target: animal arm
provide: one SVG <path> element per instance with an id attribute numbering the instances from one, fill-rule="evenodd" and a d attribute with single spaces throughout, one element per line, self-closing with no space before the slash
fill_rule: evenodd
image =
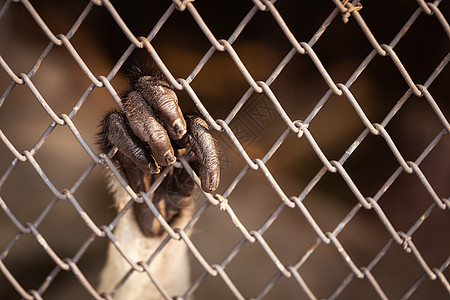
<path id="1" fill-rule="evenodd" d="M 210 133 L 208 124 L 199 115 L 183 115 L 175 93 L 160 75 L 138 72 L 131 81 L 131 88 L 122 95 L 124 111 L 112 111 L 106 114 L 100 124 L 99 143 L 102 151 L 107 152 L 116 146 L 118 150 L 113 158 L 117 167 L 135 192 L 147 191 L 163 168 L 173 164 L 178 156 L 185 154 L 189 148 L 193 151 L 192 168 L 200 175 L 201 187 L 205 192 L 213 192 L 219 186 L 220 168 L 216 144 Z M 146 204 L 134 202 L 132 210 L 127 211 L 117 224 L 114 234 L 123 249 L 135 262 L 146 261 L 153 253 L 165 237 L 165 231 Z M 192 179 L 184 169 L 172 168 L 169 173 L 150 197 L 164 219 L 173 227 L 184 227 L 192 215 L 193 206 L 191 198 L 196 188 Z M 183 242 L 171 242 L 164 249 L 149 265 L 152 273 L 169 293 L 175 295 L 184 293 L 189 285 L 189 266 L 186 248 Z M 116 292 L 114 299 L 161 299 L 161 295 L 157 290 L 147 275 L 134 272 Z M 131 267 L 110 243 L 108 250 L 107 260 L 100 277 L 99 292 L 110 293 Z M 130 198 L 115 178 L 111 178 L 111 188 L 116 206 L 121 209 Z"/>

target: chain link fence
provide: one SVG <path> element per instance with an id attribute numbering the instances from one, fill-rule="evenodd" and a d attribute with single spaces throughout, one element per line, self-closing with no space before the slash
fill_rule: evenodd
<path id="1" fill-rule="evenodd" d="M 178 93 L 183 111 L 198 110 L 210 124 L 221 148 L 222 183 L 216 194 L 195 194 L 196 213 L 186 228 L 168 231 L 168 237 L 146 262 L 130 262 L 130 272 L 147 272 L 149 285 L 156 285 L 163 298 L 170 298 L 147 267 L 163 251 L 167 242 L 186 243 L 192 258 L 193 282 L 179 299 L 248 299 L 450 299 L 449 271 L 450 257 L 449 221 L 450 163 L 448 70 L 450 29 L 447 19 L 448 1 L 371 1 L 322 1 L 298 3 L 268 0 L 209 2 L 201 0 L 116 3 L 105 0 L 82 3 L 65 2 L 50 4 L 6 0 L 0 8 L 0 63 L 1 67 L 0 130 L 0 229 L 0 299 L 112 299 L 115 294 L 99 295 L 95 289 L 108 243 L 116 243 L 112 230 L 129 207 L 114 215 L 105 187 L 102 172 L 121 177 L 106 153 L 99 153 L 95 145 L 96 125 L 107 108 L 121 103 L 119 95 L 125 84 L 123 73 L 134 63 L 153 61 Z M 143 198 L 129 189 L 130 204 Z M 178 158 L 182 166 L 189 168 L 184 158 Z"/>

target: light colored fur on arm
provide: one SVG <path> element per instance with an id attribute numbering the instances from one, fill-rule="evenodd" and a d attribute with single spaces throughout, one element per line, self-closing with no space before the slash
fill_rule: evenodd
<path id="1" fill-rule="evenodd" d="M 170 240 L 151 262 L 149 267 L 152 274 L 171 297 L 184 295 L 190 285 L 190 271 L 187 247 L 183 241 Z M 147 237 L 142 234 L 135 218 L 133 209 L 129 209 L 119 221 L 114 230 L 114 235 L 124 251 L 135 263 L 147 261 L 165 238 L 167 234 L 161 236 Z M 147 274 L 135 271 L 116 292 L 114 299 L 125 300 L 141 299 L 145 300 L 164 299 Z M 106 263 L 101 273 L 98 291 L 102 293 L 110 293 L 118 283 L 131 268 L 130 264 L 124 259 L 112 243 L 108 244 Z M 114 201 L 119 212 L 131 198 L 113 176 L 110 181 L 110 188 L 113 193 Z M 191 218 L 193 208 L 189 207 L 185 209 L 174 225 L 175 228 L 183 228 Z"/>

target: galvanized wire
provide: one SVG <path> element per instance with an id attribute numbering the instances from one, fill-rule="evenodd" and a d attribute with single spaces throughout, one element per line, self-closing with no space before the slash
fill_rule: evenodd
<path id="1" fill-rule="evenodd" d="M 48 45 L 27 73 L 13 70 L 5 57 L 0 55 L 0 66 L 11 81 L 0 97 L 0 110 L 17 85 L 25 85 L 51 119 L 50 123 L 31 149 L 19 149 L 0 128 L 0 140 L 14 157 L 0 179 L 0 190 L 19 164 L 30 164 L 54 196 L 35 221 L 22 221 L 8 205 L 9 199 L 0 198 L 0 209 L 18 231 L 0 253 L 0 271 L 21 298 L 28 299 L 45 299 L 45 293 L 62 271 L 71 272 L 89 294 L 96 299 L 113 299 L 115 294 L 135 271 L 149 275 L 148 284 L 155 285 L 162 298 L 170 299 L 168 293 L 148 267 L 170 241 L 185 244 L 204 271 L 180 297 L 184 299 L 194 294 L 208 276 L 220 278 L 237 299 L 254 298 L 262 300 L 283 277 L 295 283 L 310 300 L 319 298 L 302 275 L 302 268 L 322 242 L 328 247 L 334 247 L 348 268 L 349 273 L 327 298 L 334 299 L 341 295 L 354 279 L 367 280 L 380 299 L 389 299 L 389 294 L 373 270 L 394 244 L 400 245 L 406 253 L 412 255 L 423 272 L 422 276 L 405 291 L 402 299 L 407 299 L 427 280 L 438 281 L 450 296 L 449 282 L 445 273 L 450 263 L 449 257 L 438 266 L 429 264 L 413 241 L 414 234 L 426 221 L 434 210 L 450 211 L 450 197 L 438 193 L 420 166 L 436 145 L 447 139 L 450 128 L 448 120 L 429 88 L 447 66 L 450 59 L 450 53 L 445 56 L 423 83 L 419 84 L 407 70 L 394 48 L 420 16 L 437 19 L 446 35 L 450 37 L 450 30 L 445 14 L 439 8 L 440 1 L 429 2 L 417 1 L 417 8 L 389 44 L 380 44 L 364 19 L 364 7 L 357 1 L 333 1 L 335 7 L 308 42 L 299 41 L 287 24 L 274 1 L 254 0 L 254 5 L 228 38 L 216 38 L 193 1 L 173 1 L 147 36 L 135 36 L 112 3 L 107 0 L 89 2 L 67 34 L 54 34 L 29 0 L 16 1 L 6 0 L 0 12 L 0 21 L 13 5 L 22 5 L 48 39 Z M 198 210 L 185 228 L 173 229 L 163 218 L 149 198 L 171 169 L 167 167 L 146 193 L 134 192 L 111 160 L 113 153 L 97 153 L 78 130 L 74 117 L 94 90 L 104 88 L 118 106 L 122 108 L 120 98 L 111 81 L 136 48 L 144 48 L 175 90 L 184 90 L 214 131 L 226 135 L 245 165 L 221 194 L 204 194 L 207 200 Z M 107 75 L 95 75 L 70 41 L 95 6 L 108 12 L 129 42 L 129 46 Z M 176 78 L 151 42 L 175 11 L 190 16 L 211 45 L 209 49 L 186 78 Z M 271 15 L 292 48 L 265 81 L 256 79 L 246 66 L 233 44 L 256 14 Z M 352 16 L 373 49 L 354 71 L 345 84 L 336 82 L 313 47 L 332 22 L 340 22 L 339 13 L 346 24 Z M 91 83 L 68 114 L 57 114 L 33 81 L 42 63 L 56 46 L 64 48 Z M 408 88 L 380 123 L 372 122 L 350 88 L 377 56 L 389 57 Z M 209 103 L 198 95 L 192 83 L 216 51 L 226 53 L 247 82 L 249 89 L 237 100 L 225 119 L 216 119 L 207 109 Z M 329 89 L 319 100 L 303 121 L 294 120 L 270 86 L 295 56 L 303 56 L 311 61 Z M 425 98 L 442 128 L 414 161 L 408 159 L 392 138 L 387 127 L 411 95 Z M 262 158 L 252 157 L 232 127 L 232 122 L 254 94 L 262 94 L 268 99 L 284 123 L 285 129 Z M 71 187 L 60 190 L 47 174 L 36 155 L 57 126 L 67 127 L 92 161 Z M 330 160 L 318 142 L 311 123 L 333 95 L 349 101 L 364 128 L 338 160 Z M 146 262 L 134 261 L 117 241 L 114 235 L 114 228 L 134 202 L 146 203 L 168 235 Z M 100 225 L 83 209 L 83 205 L 74 195 L 95 167 L 108 169 L 128 193 L 130 200 L 110 223 Z M 369 135 L 380 137 L 397 161 L 398 166 L 374 196 L 365 196 L 344 164 Z M 301 142 L 304 138 L 323 166 L 297 196 L 287 194 L 269 166 L 285 140 L 293 135 Z M 398 231 L 379 201 L 401 174 L 417 177 L 431 198 L 429 206 L 407 232 Z M 104 239 L 113 244 L 130 266 L 130 270 L 109 294 L 100 295 L 77 264 L 96 239 Z M 68 201 L 92 233 L 71 257 L 60 257 L 51 244 L 39 231 L 39 226 L 49 215 L 59 201 Z M 221 262 L 209 262 L 187 233 L 210 208 L 226 213 L 230 225 L 237 228 L 242 237 Z M 341 177 L 354 196 L 354 206 L 332 231 L 323 231 L 319 222 L 321 215 L 310 211 L 304 201 L 326 174 Z M 249 228 L 246 221 L 229 201 L 237 185 L 250 172 L 257 172 L 279 197 L 279 205 L 259 228 Z M 308 223 L 316 236 L 311 245 L 293 264 L 284 262 L 263 235 L 287 208 L 293 208 Z M 391 239 L 364 265 L 359 265 L 340 240 L 339 235 L 350 223 L 361 208 L 374 211 Z M 33 236 L 54 264 L 54 268 L 41 285 L 31 290 L 26 290 L 5 262 L 14 246 L 24 235 Z M 256 245 L 262 249 L 277 270 L 270 281 L 255 295 L 247 295 L 239 289 L 239 284 L 227 272 L 227 268 L 247 243 Z M 188 163 L 188 158 L 180 157 L 174 167 L 184 167 L 199 186 L 200 180 Z"/>

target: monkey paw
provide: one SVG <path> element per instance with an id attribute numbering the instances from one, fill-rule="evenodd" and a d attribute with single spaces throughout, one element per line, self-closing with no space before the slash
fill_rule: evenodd
<path id="1" fill-rule="evenodd" d="M 167 83 L 157 76 L 140 74 L 135 80 L 131 81 L 131 88 L 122 95 L 123 112 L 115 111 L 110 112 L 105 116 L 100 125 L 100 143 L 103 151 L 110 151 L 114 146 L 118 149 L 114 159 L 130 186 L 136 191 L 147 191 L 155 175 L 159 173 L 161 168 L 173 164 L 176 160 L 176 156 L 185 154 L 189 146 L 193 153 L 192 167 L 199 174 L 202 188 L 205 192 L 213 192 L 219 186 L 220 168 L 216 144 L 210 133 L 208 123 L 200 117 L 195 115 L 183 115 L 178 103 L 176 94 Z M 184 199 L 192 194 L 195 188 L 192 181 L 184 170 L 173 170 L 160 186 L 153 197 L 153 203 L 164 203 L 166 219 L 179 213 L 180 199 Z M 146 207 L 142 207 L 135 211 L 138 219 L 145 223 L 148 218 Z M 145 232 L 146 224 L 141 224 L 141 228 Z M 154 234 L 154 230 L 146 231 L 150 234 Z"/>

